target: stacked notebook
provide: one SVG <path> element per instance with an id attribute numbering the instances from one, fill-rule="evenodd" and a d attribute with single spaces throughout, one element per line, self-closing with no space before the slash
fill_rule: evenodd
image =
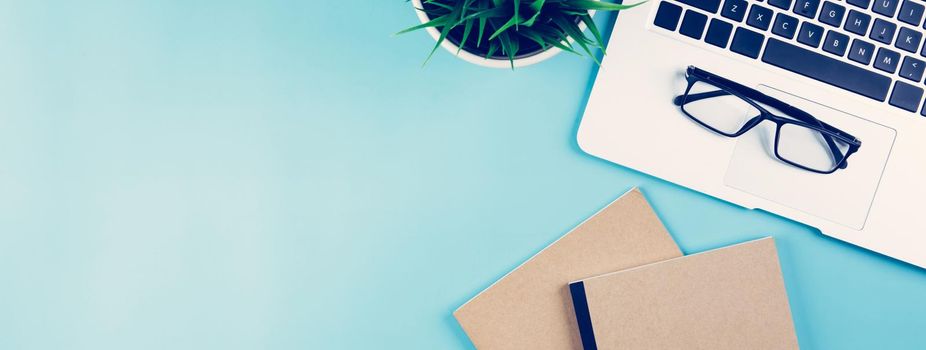
<path id="1" fill-rule="evenodd" d="M 480 349 L 665 349 L 691 348 L 712 349 L 792 349 L 798 347 L 773 239 L 767 238 L 684 257 L 639 190 L 632 190 L 541 251 L 456 310 L 454 315 L 475 346 Z"/>

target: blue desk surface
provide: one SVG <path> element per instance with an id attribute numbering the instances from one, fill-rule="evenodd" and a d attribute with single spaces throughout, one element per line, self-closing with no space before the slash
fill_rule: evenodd
<path id="1" fill-rule="evenodd" d="M 596 69 L 591 62 L 568 54 L 516 72 L 478 68 L 440 51 L 426 68 L 420 67 L 433 41 L 423 32 L 393 38 L 392 33 L 417 22 L 405 1 L 183 1 L 179 0 L 67 2 L 0 1 L 0 348 L 11 349 L 285 349 L 384 348 L 455 349 L 472 347 L 450 314 L 460 304 L 632 186 L 641 186 L 683 250 L 688 254 L 768 235 L 776 236 L 798 335 L 803 348 L 896 348 L 926 344 L 926 271 L 821 236 L 813 229 L 761 212 L 749 211 L 588 156 L 578 149 L 573 136 Z"/>

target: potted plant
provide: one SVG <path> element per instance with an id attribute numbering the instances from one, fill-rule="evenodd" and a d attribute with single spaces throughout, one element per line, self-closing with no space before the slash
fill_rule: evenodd
<path id="1" fill-rule="evenodd" d="M 405 29 L 398 34 L 424 29 L 437 41 L 425 62 L 431 58 L 437 49 L 441 46 L 466 61 L 484 66 L 500 68 L 527 66 L 547 59 L 563 51 L 581 54 L 579 50 L 597 61 L 592 51 L 597 48 L 604 50 L 601 34 L 591 17 L 596 10 L 617 11 L 630 8 L 640 4 L 626 5 L 598 0 L 411 0 L 422 24 Z M 591 34 L 591 38 L 584 33 L 586 27 Z"/>

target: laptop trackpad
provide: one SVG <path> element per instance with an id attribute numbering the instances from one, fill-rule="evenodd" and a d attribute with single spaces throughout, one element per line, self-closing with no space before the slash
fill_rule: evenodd
<path id="1" fill-rule="evenodd" d="M 848 167 L 831 174 L 817 174 L 791 166 L 777 159 L 774 154 L 775 124 L 770 122 L 764 122 L 749 132 L 739 137 L 724 181 L 726 185 L 783 205 L 859 230 L 863 228 L 896 134 L 895 130 L 761 84 L 757 89 L 805 111 L 827 123 L 856 136 L 863 143 L 859 151 L 848 159 Z"/>

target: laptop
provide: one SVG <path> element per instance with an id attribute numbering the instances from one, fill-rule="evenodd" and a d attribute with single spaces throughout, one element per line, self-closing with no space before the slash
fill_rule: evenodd
<path id="1" fill-rule="evenodd" d="M 761 209 L 814 227 L 827 235 L 921 267 L 926 267 L 926 109 L 924 105 L 924 68 L 926 64 L 924 2 L 913 0 L 653 0 L 620 14 L 578 131 L 578 145 L 587 153 L 751 209 Z M 720 76 L 808 113 L 820 121 L 852 135 L 862 145 L 838 170 L 825 174 L 792 166 L 776 156 L 780 128 L 774 122 L 763 122 L 738 137 L 723 136 L 688 117 L 675 98 L 685 94 L 690 82 L 691 67 Z"/>

